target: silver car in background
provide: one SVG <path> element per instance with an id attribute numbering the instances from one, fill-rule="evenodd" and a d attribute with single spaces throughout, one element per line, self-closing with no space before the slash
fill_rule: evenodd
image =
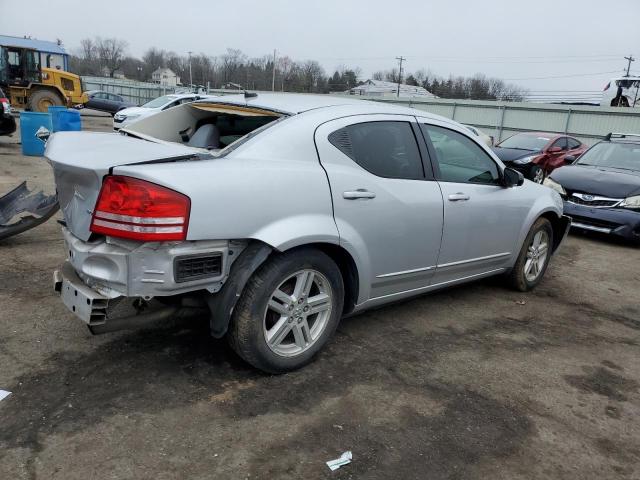
<path id="1" fill-rule="evenodd" d="M 552 255 L 565 236 L 571 220 L 563 216 L 561 198 L 554 190 L 523 180 L 522 175 L 505 167 L 468 129 L 453 121 L 417 110 L 348 98 L 307 95 L 250 93 L 189 103 L 142 120 L 117 134 L 66 132 L 53 134 L 45 152 L 52 166 L 64 219 L 63 231 L 68 259 L 55 275 L 55 286 L 66 306 L 98 333 L 151 324 L 158 320 L 196 312 L 208 314 L 213 337 L 226 336 L 238 355 L 259 369 L 276 374 L 304 366 L 328 342 L 341 317 L 401 299 L 493 275 L 504 274 L 511 285 L 524 292 L 540 283 Z"/>

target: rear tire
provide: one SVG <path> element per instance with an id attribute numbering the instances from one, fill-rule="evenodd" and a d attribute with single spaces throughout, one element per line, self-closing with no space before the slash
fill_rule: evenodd
<path id="1" fill-rule="evenodd" d="M 278 374 L 297 369 L 309 363 L 331 338 L 341 318 L 344 300 L 344 285 L 340 270 L 330 257 L 317 249 L 303 248 L 288 253 L 272 256 L 251 277 L 235 308 L 227 337 L 230 346 L 246 361 L 253 366 L 266 372 Z"/>
<path id="2" fill-rule="evenodd" d="M 551 223 L 545 218 L 539 218 L 533 225 L 524 242 L 515 265 L 508 275 L 507 280 L 511 287 L 522 292 L 531 290 L 539 284 L 545 273 L 550 259 L 553 242 L 553 229 Z"/>
<path id="3" fill-rule="evenodd" d="M 60 106 L 64 105 L 63 101 L 58 94 L 46 89 L 40 89 L 32 93 L 29 98 L 27 105 L 27 110 L 46 113 L 49 106 Z"/>

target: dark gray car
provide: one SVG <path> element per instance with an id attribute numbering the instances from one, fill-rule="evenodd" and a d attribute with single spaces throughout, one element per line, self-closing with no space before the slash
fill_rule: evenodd
<path id="1" fill-rule="evenodd" d="M 113 115 L 117 112 L 124 109 L 135 105 L 135 104 L 127 101 L 122 97 L 115 94 L 102 91 L 88 91 L 87 94 L 90 100 L 85 104 L 85 108 L 88 108 L 109 113 Z"/>

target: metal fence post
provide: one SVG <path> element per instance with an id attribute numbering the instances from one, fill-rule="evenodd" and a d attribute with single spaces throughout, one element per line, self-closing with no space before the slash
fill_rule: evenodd
<path id="1" fill-rule="evenodd" d="M 498 129 L 497 134 L 497 142 L 500 142 L 502 138 L 502 134 L 503 130 L 505 113 L 507 108 L 505 105 L 501 105 L 503 106 L 500 106 L 501 112 L 500 120 Z"/>
<path id="2" fill-rule="evenodd" d="M 452 115 L 451 119 L 454 120 L 455 120 L 455 116 L 457 108 L 457 104 L 458 103 L 454 102 L 452 111 Z"/>
<path id="3" fill-rule="evenodd" d="M 571 116 L 572 110 L 570 107 L 567 112 L 567 116 L 565 124 L 564 133 L 566 134 L 568 133 L 568 129 Z"/>

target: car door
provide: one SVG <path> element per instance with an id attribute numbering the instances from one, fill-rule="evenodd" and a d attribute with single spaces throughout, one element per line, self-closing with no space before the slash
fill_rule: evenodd
<path id="1" fill-rule="evenodd" d="M 444 218 L 442 243 L 432 284 L 443 284 L 499 271 L 509 265 L 512 256 L 518 248 L 517 244 L 521 226 L 530 206 L 518 194 L 517 188 L 503 188 L 501 167 L 482 147 L 469 136 L 446 126 L 420 122 L 420 126 L 432 155 L 435 176 L 441 188 L 444 202 Z"/>
<path id="2" fill-rule="evenodd" d="M 547 175 L 548 174 L 560 166 L 564 165 L 564 158 L 568 153 L 568 148 L 567 137 L 563 136 L 556 139 L 546 151 L 547 157 L 544 168 Z"/>
<path id="3" fill-rule="evenodd" d="M 359 303 L 366 300 L 386 298 L 402 292 L 427 287 L 434 272 L 441 240 L 443 210 L 440 188 L 433 178 L 424 143 L 417 143 L 420 134 L 414 117 L 398 115 L 361 115 L 334 120 L 320 126 L 316 131 L 315 138 L 320 160 L 328 176 L 334 209 L 334 216 L 342 244 L 357 257 L 361 279 Z"/>
<path id="4" fill-rule="evenodd" d="M 91 100 L 90 104 L 90 108 L 93 108 L 97 110 L 104 110 L 106 106 L 105 103 L 105 97 L 107 95 L 103 92 L 99 92 L 95 94 L 94 94 Z"/>

